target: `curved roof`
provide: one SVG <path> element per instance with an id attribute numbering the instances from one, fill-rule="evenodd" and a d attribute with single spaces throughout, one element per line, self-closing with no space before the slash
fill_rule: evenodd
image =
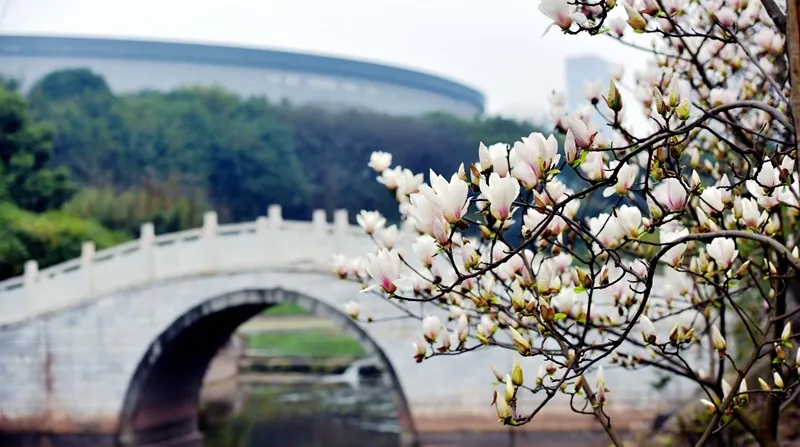
<path id="1" fill-rule="evenodd" d="M 398 85 L 430 92 L 466 102 L 483 112 L 485 100 L 482 93 L 465 85 L 440 77 L 407 69 L 367 62 L 324 56 L 283 51 L 212 45 L 133 40 L 69 37 L 0 35 L 0 55 L 67 57 L 150 60 L 279 69 L 355 78 Z"/>

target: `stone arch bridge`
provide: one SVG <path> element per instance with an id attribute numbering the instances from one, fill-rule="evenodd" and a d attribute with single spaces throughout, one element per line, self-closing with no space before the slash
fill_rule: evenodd
<path id="1" fill-rule="evenodd" d="M 349 225 L 346 210 L 335 211 L 330 224 L 324 211 L 315 211 L 311 222 L 283 221 L 279 206 L 270 206 L 267 215 L 252 222 L 218 225 L 215 213 L 206 213 L 202 228 L 155 236 L 151 223 L 142 226 L 140 239 L 98 252 L 90 242 L 83 245 L 81 257 L 40 271 L 34 261 L 27 262 L 23 276 L 0 282 L 0 446 L 200 446 L 203 438 L 197 430 L 197 409 L 202 378 L 211 359 L 239 325 L 273 304 L 292 302 L 339 322 L 362 342 L 367 352 L 378 359 L 395 391 L 403 442 L 411 446 L 420 433 L 447 431 L 501 430 L 490 406 L 491 364 L 507 370 L 514 356 L 509 351 L 484 349 L 465 355 L 414 363 L 410 342 L 420 329 L 419 322 L 403 319 L 364 325 L 353 321 L 342 312 L 343 303 L 357 298 L 364 314 L 384 318 L 400 314 L 398 310 L 383 300 L 359 294 L 357 285 L 338 280 L 331 273 L 329 263 L 334 254 L 361 255 L 372 248 L 372 243 L 359 228 Z M 654 404 L 656 397 L 650 400 L 639 397 L 633 402 L 618 401 L 621 412 Z M 574 430 L 576 421 L 553 415 L 551 426 Z M 591 427 L 594 421 L 584 418 L 576 423 Z"/>

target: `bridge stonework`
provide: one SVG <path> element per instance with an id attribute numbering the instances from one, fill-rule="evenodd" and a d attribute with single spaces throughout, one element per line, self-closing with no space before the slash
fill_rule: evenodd
<path id="1" fill-rule="evenodd" d="M 140 239 L 99 253 L 88 243 L 79 259 L 39 271 L 34 262 L 26 265 L 25 275 L 0 284 L 0 445 L 153 446 L 200 446 L 197 419 L 199 392 L 204 372 L 215 353 L 239 325 L 272 304 L 293 302 L 339 322 L 381 363 L 395 392 L 403 441 L 410 445 L 418 433 L 453 430 L 499 429 L 490 406 L 492 375 L 489 364 L 508 369 L 515 354 L 501 349 L 482 349 L 468 354 L 415 363 L 410 343 L 420 331 L 419 321 L 396 318 L 403 313 L 384 299 L 359 293 L 359 285 L 337 280 L 330 272 L 329 262 L 334 254 L 360 255 L 370 250 L 372 243 L 359 229 L 348 226 L 346 212 L 336 212 L 331 225 L 322 211 L 315 212 L 313 222 L 285 222 L 278 207 L 270 207 L 268 216 L 249 223 L 219 226 L 213 213 L 206 214 L 203 228 L 155 237 L 151 225 L 144 225 Z M 361 306 L 363 314 L 388 321 L 368 324 L 353 321 L 342 312 L 343 304 L 354 298 Z M 647 403 L 642 395 L 639 401 L 610 404 L 610 409 L 634 409 Z M 612 376 L 607 379 L 612 389 L 618 379 L 619 389 L 631 388 L 629 378 Z M 527 358 L 522 365 L 532 375 L 539 365 Z M 564 425 L 563 415 L 555 414 L 550 420 Z M 564 429 L 576 429 L 573 417 Z M 590 417 L 577 423 L 592 426 Z"/>

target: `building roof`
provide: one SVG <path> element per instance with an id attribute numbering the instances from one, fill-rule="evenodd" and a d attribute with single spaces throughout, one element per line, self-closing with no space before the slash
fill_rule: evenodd
<path id="1" fill-rule="evenodd" d="M 325 56 L 284 51 L 200 44 L 95 38 L 13 35 L 0 35 L 0 56 L 9 55 L 28 57 L 70 57 L 164 61 L 286 70 L 362 79 L 370 81 L 393 84 L 426 91 L 465 102 L 483 111 L 485 99 L 482 93 L 470 87 L 441 77 L 407 69 L 361 61 Z"/>

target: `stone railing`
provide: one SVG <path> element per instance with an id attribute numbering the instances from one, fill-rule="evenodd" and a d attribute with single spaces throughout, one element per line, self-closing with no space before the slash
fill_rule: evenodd
<path id="1" fill-rule="evenodd" d="M 258 270 L 272 270 L 330 272 L 330 262 L 334 254 L 363 255 L 374 246 L 361 229 L 349 224 L 347 210 L 338 210 L 333 213 L 333 222 L 328 224 L 325 210 L 314 210 L 311 222 L 283 221 L 280 206 L 271 205 L 266 216 L 251 222 L 218 225 L 216 212 L 205 213 L 202 228 L 155 236 L 153 224 L 142 224 L 140 238 L 105 250 L 96 251 L 94 242 L 83 243 L 81 257 L 39 270 L 36 260 L 26 262 L 23 276 L 0 282 L 0 325 L 17 323 L 41 314 L 80 305 L 108 293 L 178 277 Z"/>

